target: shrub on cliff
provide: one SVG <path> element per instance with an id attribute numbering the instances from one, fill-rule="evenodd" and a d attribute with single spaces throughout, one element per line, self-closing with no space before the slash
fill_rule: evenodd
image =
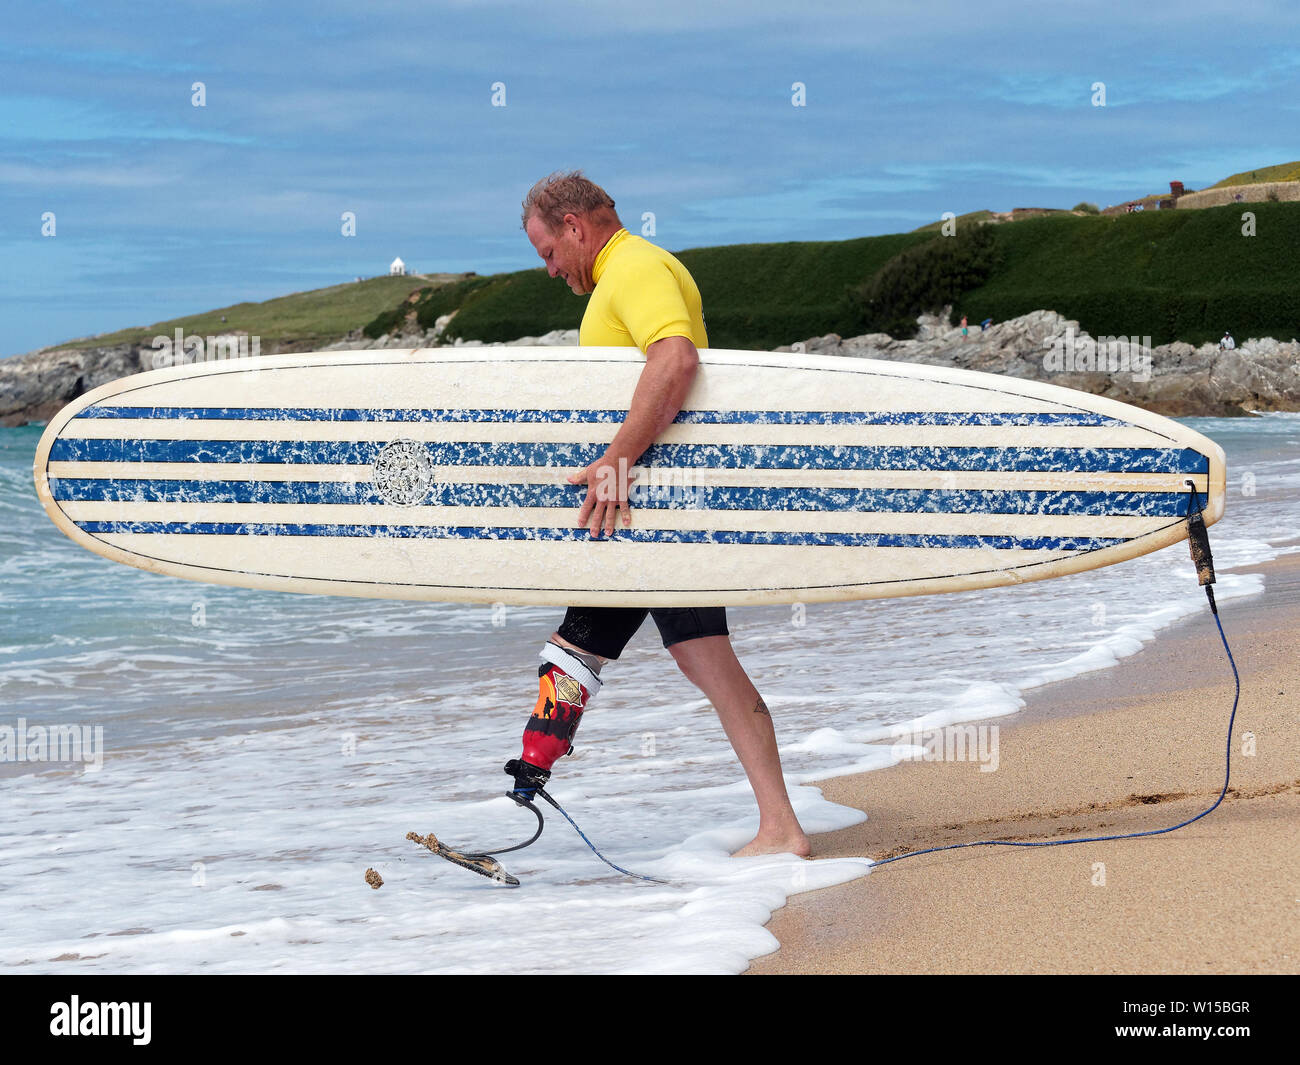
<path id="1" fill-rule="evenodd" d="M 958 306 L 964 293 L 984 283 L 1000 263 L 1000 256 L 992 226 L 963 227 L 955 236 L 939 236 L 895 256 L 864 284 L 854 289 L 851 296 L 859 308 L 862 332 L 885 332 L 896 338 L 910 338 L 916 335 L 918 314 L 937 312 L 946 305 Z"/>
<path id="2" fill-rule="evenodd" d="M 365 336 L 374 339 L 389 333 L 400 327 L 409 308 L 405 303 L 393 308 L 378 315 L 364 326 L 362 331 Z"/>

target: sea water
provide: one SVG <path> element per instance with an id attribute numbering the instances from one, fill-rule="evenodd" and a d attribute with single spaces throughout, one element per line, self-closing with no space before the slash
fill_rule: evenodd
<path id="1" fill-rule="evenodd" d="M 34 495 L 31 466 L 40 428 L 0 429 L 0 729 L 76 729 L 82 750 L 27 747 L 1 761 L 0 966 L 26 972 L 292 972 L 296 973 L 653 972 L 736 973 L 778 944 L 762 926 L 789 895 L 867 875 L 866 858 L 804 862 L 789 856 L 729 858 L 757 829 L 753 797 L 710 706 L 678 672 L 649 621 L 619 661 L 604 668 L 605 686 L 584 717 L 575 753 L 557 765 L 550 789 L 606 857 L 661 884 L 617 874 L 552 810 L 539 842 L 501 860 L 524 884 L 510 890 L 440 860 L 404 838 L 409 830 L 468 847 L 499 847 L 528 838 L 536 820 L 505 798 L 504 761 L 518 755 L 523 725 L 537 695 L 537 652 L 560 619 L 560 610 L 395 602 L 260 592 L 168 579 L 109 562 L 71 543 L 46 518 Z M 848 826 L 865 815 L 824 801 L 813 781 L 889 765 L 917 749 L 899 735 L 1017 713 L 1029 688 L 1115 663 L 1181 617 L 1206 609 L 1185 545 L 1180 544 L 1114 567 L 1018 587 L 945 596 L 729 610 L 735 648 L 771 707 L 795 808 L 810 833 Z M 1221 572 L 1300 548 L 1300 415 L 1187 421 L 1226 448 L 1230 470 L 1226 517 L 1210 530 L 1226 617 L 1235 597 L 1260 594 L 1262 576 Z M 362 879 L 369 867 L 385 881 L 376 891 Z"/>

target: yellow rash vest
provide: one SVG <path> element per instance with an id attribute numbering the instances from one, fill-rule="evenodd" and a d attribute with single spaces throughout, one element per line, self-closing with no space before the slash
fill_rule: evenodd
<path id="1" fill-rule="evenodd" d="M 708 346 L 699 290 L 689 272 L 673 255 L 622 227 L 609 239 L 596 258 L 591 275 L 596 284 L 581 322 L 579 343 L 583 346 L 636 346 L 643 352 L 652 344 L 667 337 L 685 336 L 701 349 Z"/>

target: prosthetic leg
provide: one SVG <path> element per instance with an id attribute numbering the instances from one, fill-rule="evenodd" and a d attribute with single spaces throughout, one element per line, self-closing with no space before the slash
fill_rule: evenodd
<path id="1" fill-rule="evenodd" d="M 407 838 L 445 859 L 506 886 L 519 886 L 519 880 L 507 873 L 493 855 L 527 848 L 539 838 L 544 825 L 543 814 L 533 800 L 540 797 L 563 816 L 602 862 L 626 876 L 657 883 L 667 882 L 618 867 L 596 849 L 577 824 L 545 788 L 553 763 L 573 750 L 572 741 L 586 705 L 602 686 L 598 676 L 602 663 L 599 657 L 548 642 L 541 653 L 538 701 L 524 731 L 522 756 L 506 763 L 504 772 L 514 777 L 515 787 L 506 796 L 535 815 L 538 824 L 533 836 L 521 843 L 488 851 L 450 848 L 431 833 L 423 836 L 411 831 Z"/>
<path id="2" fill-rule="evenodd" d="M 599 659 L 593 655 L 581 655 L 549 641 L 540 653 L 543 663 L 539 670 L 539 698 L 524 731 L 522 756 L 505 764 L 505 772 L 515 778 L 515 791 L 528 798 L 549 779 L 551 768 L 558 759 L 572 751 L 572 742 L 586 704 L 600 690 Z"/>

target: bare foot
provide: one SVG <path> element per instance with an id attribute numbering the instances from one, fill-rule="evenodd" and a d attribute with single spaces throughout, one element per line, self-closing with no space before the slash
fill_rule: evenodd
<path id="1" fill-rule="evenodd" d="M 801 858 L 808 858 L 811 853 L 811 846 L 807 837 L 801 832 L 786 836 L 768 835 L 761 832 L 752 841 L 734 853 L 732 857 L 742 857 L 760 855 L 789 853 Z"/>

